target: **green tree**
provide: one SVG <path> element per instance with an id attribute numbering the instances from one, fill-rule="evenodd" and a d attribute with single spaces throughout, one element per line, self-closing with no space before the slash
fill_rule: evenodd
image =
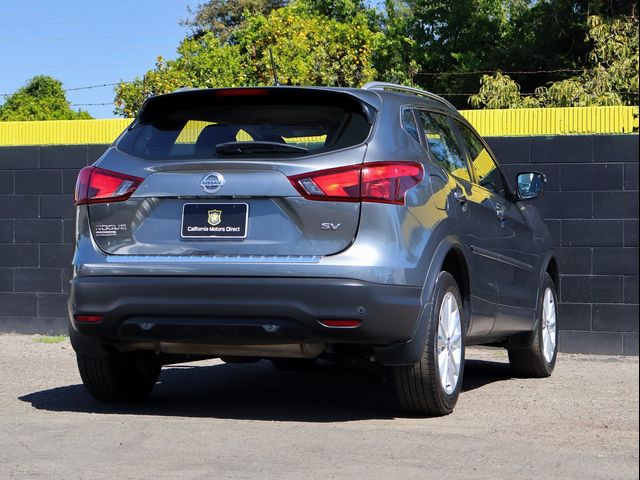
<path id="1" fill-rule="evenodd" d="M 500 109 L 521 108 L 525 108 L 526 106 L 535 107 L 539 106 L 539 102 L 533 97 L 521 95 L 521 87 L 514 80 L 500 72 L 493 75 L 483 75 L 481 81 L 481 86 L 479 92 L 469 97 L 469 103 L 476 108 Z"/>
<path id="2" fill-rule="evenodd" d="M 271 11 L 284 6 L 288 3 L 287 0 L 210 0 L 193 9 L 189 8 L 192 17 L 183 21 L 182 24 L 191 28 L 195 38 L 209 32 L 222 41 L 227 41 L 233 32 L 237 29 L 244 26 L 246 15 L 268 15 Z"/>
<path id="3" fill-rule="evenodd" d="M 375 77 L 372 61 L 373 52 L 380 35 L 373 32 L 368 28 L 368 21 L 365 15 L 357 14 L 348 22 L 341 22 L 337 20 L 308 13 L 293 5 L 274 10 L 268 15 L 257 14 L 247 16 L 244 26 L 235 28 L 232 41 L 223 42 L 212 32 L 205 33 L 199 37 L 185 39 L 178 49 L 178 58 L 169 61 L 159 58 L 154 69 L 130 83 L 122 83 L 116 87 L 116 113 L 125 116 L 135 115 L 148 95 L 169 92 L 182 87 L 223 87 L 273 84 L 273 74 L 269 51 L 271 49 L 277 68 L 279 82 L 286 85 L 316 85 L 359 86 Z"/>
<path id="4" fill-rule="evenodd" d="M 240 46 L 248 57 L 247 70 L 250 81 L 256 84 L 271 84 L 273 78 L 269 52 L 271 47 L 276 64 L 280 83 L 288 85 L 310 85 L 359 86 L 375 77 L 371 59 L 379 35 L 372 32 L 368 27 L 368 20 L 364 14 L 356 14 L 348 23 L 325 17 L 301 12 L 294 5 L 273 11 L 269 16 L 253 16 L 248 19 L 246 28 L 239 30 L 236 35 Z"/>
<path id="5" fill-rule="evenodd" d="M 373 61 L 379 80 L 411 85 L 415 83 L 415 76 L 421 68 L 415 57 L 416 42 L 411 34 L 412 13 L 407 3 L 403 0 L 385 0 L 385 5 L 381 28 L 382 35 L 373 54 Z"/>
<path id="6" fill-rule="evenodd" d="M 146 98 L 150 95 L 168 93 L 179 88 L 198 87 L 207 88 L 241 86 L 251 84 L 247 77 L 246 58 L 241 54 L 240 47 L 236 45 L 222 44 L 218 38 L 210 31 L 196 38 L 186 38 L 177 49 L 178 57 L 174 60 L 166 60 L 161 57 L 157 58 L 156 67 L 145 74 L 142 78 L 138 77 L 131 83 L 123 82 L 116 87 L 115 106 L 115 113 L 127 117 L 132 117 L 136 115 Z"/>
<path id="7" fill-rule="evenodd" d="M 538 72 L 513 74 L 513 78 L 521 85 L 523 92 L 530 92 L 551 82 L 567 78 L 575 73 L 560 70 L 577 70 L 586 62 L 589 46 L 584 39 L 588 29 L 586 21 L 589 15 L 598 15 L 607 20 L 621 14 L 628 14 L 634 11 L 637 1 L 611 0 L 386 0 L 384 31 L 386 35 L 383 54 L 376 56 L 375 68 L 380 72 L 405 69 L 412 62 L 421 68 L 412 81 L 427 89 L 439 93 L 451 94 L 450 100 L 459 106 L 465 103 L 465 93 L 475 91 L 483 73 L 497 71 Z M 399 10 L 404 15 L 399 25 L 396 14 Z"/>
<path id="8" fill-rule="evenodd" d="M 605 20 L 597 16 L 590 16 L 587 21 L 589 29 L 586 39 L 591 48 L 588 57 L 589 64 L 580 75 L 554 82 L 537 88 L 534 96 L 521 94 L 519 85 L 507 75 L 503 75 L 499 72 L 492 76 L 486 74 L 482 77 L 480 91 L 469 98 L 469 103 L 476 108 L 519 108 L 535 106 L 546 107 L 563 107 L 601 105 L 638 105 L 639 72 L 638 17 L 621 17 Z"/>
<path id="9" fill-rule="evenodd" d="M 633 105 L 638 105 L 639 73 L 639 48 L 638 17 L 622 17 L 607 21 L 597 16 L 591 16 L 588 20 L 589 31 L 586 39 L 593 45 L 588 57 L 589 65 L 580 76 L 554 83 L 547 88 L 542 86 L 538 91 L 543 106 Z"/>
<path id="10" fill-rule="evenodd" d="M 365 15 L 369 20 L 371 26 L 380 21 L 380 17 L 374 9 L 368 7 L 364 0 L 295 0 L 292 4 L 299 12 L 303 12 L 315 16 L 320 16 L 339 21 L 348 23 L 355 17 L 361 14 Z"/>
<path id="11" fill-rule="evenodd" d="M 483 87 L 472 99 L 474 105 L 497 108 L 513 108 L 517 106 L 587 104 L 596 96 L 599 103 L 630 103 L 637 99 L 637 74 L 633 75 L 634 56 L 627 54 L 637 36 L 637 20 L 634 32 L 628 29 L 616 36 L 621 27 L 612 22 L 617 16 L 635 14 L 638 0 L 429 0 L 385 0 L 381 11 L 371 7 L 363 0 L 210 0 L 200 4 L 186 24 L 192 27 L 192 34 L 180 44 L 176 60 L 158 59 L 156 67 L 130 84 L 122 84 L 116 88 L 117 113 L 128 116 L 134 114 L 148 95 L 167 92 L 180 87 L 259 85 L 273 83 L 270 49 L 278 68 L 279 80 L 287 85 L 359 85 L 373 78 L 407 84 L 414 84 L 449 97 L 453 103 L 463 107 L 468 92 L 476 91 L 479 79 Z M 587 17 L 596 14 L 602 19 L 600 26 L 588 24 Z M 508 75 L 481 75 L 496 71 L 513 72 Z M 618 52 L 627 60 L 616 59 L 613 51 Z M 632 92 L 609 95 L 614 90 Z"/>
<path id="12" fill-rule="evenodd" d="M 448 0 L 406 0 L 411 17 L 407 20 L 408 24 L 403 35 L 413 39 L 411 58 L 421 66 L 421 72 L 416 75 L 415 82 L 427 89 L 439 93 L 450 93 L 455 94 L 471 91 L 472 85 L 477 82 L 478 75 L 469 75 L 468 72 L 511 68 L 505 61 L 504 54 L 515 17 L 522 14 L 522 10 L 526 10 L 526 4 L 521 10 L 515 7 L 521 3 L 513 0 L 459 0 L 453 2 Z M 455 96 L 451 100 L 459 100 Z"/>
<path id="13" fill-rule="evenodd" d="M 0 121 L 62 120 L 88 119 L 93 118 L 85 111 L 74 111 L 66 98 L 61 82 L 49 76 L 40 75 L 29 80 L 26 85 L 7 98 L 6 102 L 0 107 Z"/>

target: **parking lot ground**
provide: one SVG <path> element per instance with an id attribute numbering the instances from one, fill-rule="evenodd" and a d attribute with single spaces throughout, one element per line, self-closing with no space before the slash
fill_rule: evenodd
<path id="1" fill-rule="evenodd" d="M 139 478 L 162 479 L 427 479 L 431 478 L 550 479 L 638 479 L 638 358 L 561 354 L 553 377 L 546 379 L 512 379 L 504 350 L 469 349 L 463 391 L 454 414 L 441 418 L 410 418 L 399 412 L 390 384 L 374 374 L 324 363 L 309 372 L 279 372 L 265 361 L 255 364 L 225 364 L 217 360 L 164 368 L 159 383 L 146 404 L 107 406 L 97 403 L 83 390 L 75 364 L 75 356 L 67 339 L 47 344 L 38 336 L 0 335 L 0 479 L 135 479 Z"/>

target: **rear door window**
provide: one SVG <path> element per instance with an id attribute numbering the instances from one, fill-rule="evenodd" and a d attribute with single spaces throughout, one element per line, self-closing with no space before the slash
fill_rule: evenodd
<path id="1" fill-rule="evenodd" d="M 447 116 L 442 114 L 424 111 L 419 111 L 419 119 L 425 141 L 436 163 L 452 175 L 466 181 L 470 181 L 470 177 L 466 161 L 462 150 L 458 144 L 456 136 Z"/>
<path id="2" fill-rule="evenodd" d="M 223 90 L 226 94 L 220 95 L 218 90 L 187 92 L 152 99 L 142 112 L 137 122 L 120 139 L 117 148 L 128 154 L 142 158 L 163 159 L 227 158 L 231 156 L 257 156 L 300 157 L 359 145 L 368 138 L 371 128 L 371 114 L 365 105 L 353 97 L 335 92 L 311 91 L 301 95 L 299 91 L 254 89 L 255 93 L 237 94 L 243 90 Z"/>
<path id="3" fill-rule="evenodd" d="M 489 190 L 502 196 L 507 196 L 508 188 L 501 172 L 491 154 L 487 149 L 481 139 L 465 124 L 457 120 L 454 121 L 459 130 L 467 148 L 469 155 L 471 164 L 475 174 L 478 184 Z"/>

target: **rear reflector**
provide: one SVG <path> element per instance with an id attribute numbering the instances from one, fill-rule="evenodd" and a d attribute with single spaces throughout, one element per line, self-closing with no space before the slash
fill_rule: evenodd
<path id="1" fill-rule="evenodd" d="M 291 182 L 301 195 L 310 200 L 355 202 L 362 201 L 403 205 L 407 191 L 421 182 L 424 174 L 423 166 L 416 162 L 378 162 L 317 171 L 289 177 Z"/>
<path id="2" fill-rule="evenodd" d="M 76 184 L 75 197 L 75 205 L 112 202 L 117 202 L 127 200 L 142 182 L 142 178 L 127 175 L 103 169 L 96 167 L 90 166 L 82 169 L 79 173 Z"/>
<path id="3" fill-rule="evenodd" d="M 86 323 L 97 323 L 101 321 L 102 321 L 103 317 L 102 315 L 76 315 L 75 317 L 76 321 Z"/>
<path id="4" fill-rule="evenodd" d="M 340 320 L 332 319 L 326 319 L 318 321 L 323 325 L 327 327 L 336 328 L 356 328 L 361 324 L 361 320 L 355 319 Z"/>

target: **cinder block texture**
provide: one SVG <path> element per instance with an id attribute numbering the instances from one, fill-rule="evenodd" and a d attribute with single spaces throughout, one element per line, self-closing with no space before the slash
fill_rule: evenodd
<path id="1" fill-rule="evenodd" d="M 496 137 L 487 139 L 512 184 L 517 173 L 524 171 L 540 171 L 547 177 L 544 196 L 534 202 L 544 216 L 555 243 L 560 276 L 560 307 L 559 312 L 560 346 L 562 351 L 638 355 L 638 209 L 638 134 L 630 135 L 543 136 L 535 137 Z M 0 330 L 28 333 L 66 333 L 66 302 L 74 238 L 74 208 L 72 204 L 75 182 L 79 169 L 97 160 L 106 151 L 107 145 L 65 145 L 53 146 L 0 147 Z"/>
<path id="2" fill-rule="evenodd" d="M 534 202 L 545 218 L 555 242 L 560 274 L 560 307 L 559 311 L 560 347 L 562 351 L 613 354 L 638 355 L 638 217 L 639 203 L 638 180 L 638 134 L 548 137 L 511 137 L 489 138 L 488 142 L 503 165 L 505 174 L 513 178 L 518 172 L 530 170 L 543 172 L 547 177 L 544 196 Z"/>
<path id="3" fill-rule="evenodd" d="M 70 276 L 75 228 L 73 198 L 75 182 L 79 169 L 95 161 L 106 149 L 106 145 L 64 145 L 52 146 L 0 147 L 0 332 L 43 333 L 59 334 L 67 332 L 66 307 L 66 298 Z"/>

